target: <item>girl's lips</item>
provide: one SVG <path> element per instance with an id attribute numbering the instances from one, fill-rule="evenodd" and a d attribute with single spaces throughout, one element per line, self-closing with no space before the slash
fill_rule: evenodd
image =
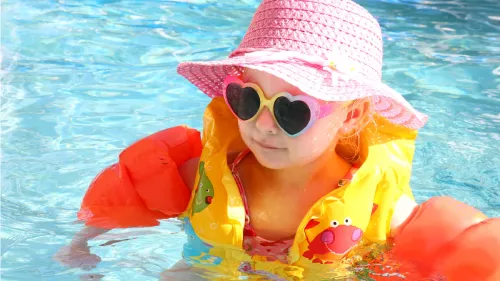
<path id="1" fill-rule="evenodd" d="M 268 149 L 274 149 L 272 150 L 283 149 L 272 145 L 270 145 L 266 144 L 262 142 L 258 141 L 254 139 L 254 142 L 263 148 Z"/>

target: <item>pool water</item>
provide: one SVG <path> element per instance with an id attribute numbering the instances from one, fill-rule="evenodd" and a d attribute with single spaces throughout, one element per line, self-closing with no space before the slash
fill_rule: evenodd
<path id="1" fill-rule="evenodd" d="M 177 220 L 166 221 L 156 228 L 115 230 L 91 242 L 93 252 L 103 259 L 92 271 L 64 268 L 52 260 L 53 253 L 68 242 L 81 225 L 74 223 L 81 199 L 89 183 L 99 171 L 116 160 L 119 152 L 134 141 L 156 131 L 183 123 L 201 129 L 203 110 L 210 100 L 175 73 L 179 61 L 223 58 L 234 48 L 242 37 L 259 1 L 255 0 L 144 0 L 140 1 L 100 0 L 3 0 L 2 4 L 1 25 L 2 94 L 1 99 L 1 228 L 2 280 L 158 280 L 160 273 L 181 258 L 182 245 L 186 239 Z M 429 122 L 419 135 L 411 184 L 418 203 L 437 195 L 450 195 L 478 208 L 490 216 L 500 216 L 500 25 L 500 5 L 497 0 L 458 0 L 450 1 L 428 0 L 360 0 L 379 20 L 384 31 L 385 49 L 384 81 L 402 93 L 418 109 L 429 115 Z"/>

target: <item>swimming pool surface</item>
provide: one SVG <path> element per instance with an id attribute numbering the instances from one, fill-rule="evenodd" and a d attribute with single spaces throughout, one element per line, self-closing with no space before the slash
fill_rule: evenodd
<path id="1" fill-rule="evenodd" d="M 80 225 L 73 223 L 83 195 L 90 182 L 99 171 L 116 160 L 119 152 L 137 139 L 162 129 L 183 123 L 201 129 L 203 111 L 209 99 L 175 73 L 178 61 L 223 58 L 233 49 L 242 37 L 259 0 L 207 0 L 175 1 L 153 0 L 132 1 L 106 0 L 4 0 L 2 4 L 1 38 L 2 74 L 1 117 L 1 228 L 2 280 L 158 280 L 159 274 L 178 260 L 185 237 L 176 221 L 166 221 L 156 228 L 113 231 L 92 242 L 92 252 L 103 258 L 98 267 L 90 271 L 64 268 L 50 258 L 62 246 L 67 244 Z M 366 7 L 378 18 L 385 33 L 384 81 L 402 92 L 416 108 L 431 116 L 429 122 L 419 135 L 413 169 L 412 186 L 419 203 L 434 195 L 450 195 L 480 209 L 490 216 L 500 216 L 500 25 L 500 5 L 497 0 L 457 0 L 453 1 L 423 0 L 390 1 L 360 0 L 360 4 Z"/>

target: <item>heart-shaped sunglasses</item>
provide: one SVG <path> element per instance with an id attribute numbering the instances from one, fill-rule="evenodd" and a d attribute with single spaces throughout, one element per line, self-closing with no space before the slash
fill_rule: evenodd
<path id="1" fill-rule="evenodd" d="M 332 103 L 320 104 L 317 99 L 306 95 L 293 95 L 287 92 L 281 92 L 274 95 L 271 99 L 267 99 L 259 86 L 254 83 L 246 83 L 234 76 L 227 76 L 224 81 L 224 90 L 223 95 L 227 104 L 235 116 L 242 121 L 249 121 L 257 117 L 261 110 L 266 106 L 268 107 L 279 127 L 289 136 L 294 137 L 299 135 L 307 130 L 315 121 L 332 113 L 337 104 Z"/>

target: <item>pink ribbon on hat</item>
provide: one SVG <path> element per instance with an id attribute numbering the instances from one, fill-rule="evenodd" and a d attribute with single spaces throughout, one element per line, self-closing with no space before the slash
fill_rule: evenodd
<path id="1" fill-rule="evenodd" d="M 334 78 L 336 71 L 350 76 L 355 75 L 357 70 L 355 65 L 347 55 L 342 56 L 339 51 L 333 51 L 327 59 L 317 56 L 313 56 L 294 51 L 286 51 L 275 49 L 267 49 L 265 50 L 258 50 L 246 53 L 242 56 L 245 60 L 245 62 L 258 63 L 274 63 L 278 62 L 289 63 L 291 62 L 307 64 L 318 69 L 322 69 L 328 72 L 332 75 L 331 80 L 333 85 L 336 81 Z"/>

